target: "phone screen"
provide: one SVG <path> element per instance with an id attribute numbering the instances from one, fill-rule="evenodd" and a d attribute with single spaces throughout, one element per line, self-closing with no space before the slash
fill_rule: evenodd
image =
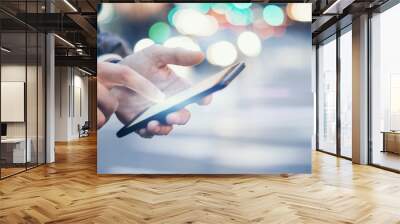
<path id="1" fill-rule="evenodd" d="M 229 75 L 239 66 L 241 65 L 240 69 L 235 71 L 237 72 L 234 75 L 228 82 L 244 69 L 244 63 L 240 63 L 235 65 L 234 65 L 227 68 L 195 84 L 189 88 L 167 98 L 163 101 L 156 104 L 150 107 L 137 117 L 129 124 L 122 129 L 116 134 L 120 137 L 127 134 L 127 129 L 131 129 L 135 130 L 134 127 L 150 118 L 158 115 L 159 114 L 170 110 L 178 105 L 182 106 L 182 107 L 194 102 L 197 100 L 196 96 L 200 96 L 208 91 L 211 93 L 214 91 L 210 91 L 215 87 Z M 177 110 L 181 108 L 175 108 Z M 214 90 L 217 91 L 218 89 Z"/>

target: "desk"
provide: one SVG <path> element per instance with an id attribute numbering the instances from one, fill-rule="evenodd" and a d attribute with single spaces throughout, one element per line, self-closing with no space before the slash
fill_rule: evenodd
<path id="1" fill-rule="evenodd" d="M 400 154 L 400 132 L 385 131 L 387 132 L 382 132 L 383 134 L 383 152 L 390 152 L 398 154 Z"/>
<path id="2" fill-rule="evenodd" d="M 25 149 L 25 138 L 4 138 L 6 139 L 1 139 L 1 147 L 2 152 L 1 153 L 2 159 L 6 159 L 6 163 L 20 163 L 31 162 L 31 139 L 27 138 L 27 143 L 26 152 Z"/>

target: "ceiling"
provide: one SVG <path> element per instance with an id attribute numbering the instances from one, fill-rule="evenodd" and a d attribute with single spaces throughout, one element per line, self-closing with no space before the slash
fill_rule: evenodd
<path id="1" fill-rule="evenodd" d="M 28 58 L 35 57 L 38 48 L 32 44 L 25 45 L 26 38 L 28 42 L 33 38 L 28 33 L 25 39 L 25 32 L 55 32 L 58 36 L 55 40 L 56 65 L 62 65 L 66 64 L 70 65 L 79 66 L 90 71 L 95 71 L 96 67 L 96 28 L 97 24 L 96 13 L 96 6 L 101 0 L 70 0 L 66 1 L 62 0 L 0 0 L 0 24 L 3 35 L 2 45 L 13 51 L 7 54 L 9 61 L 24 60 L 26 54 Z M 24 46 L 28 46 L 26 52 Z"/>
<path id="2" fill-rule="evenodd" d="M 337 29 L 342 29 L 347 26 L 351 24 L 353 17 L 356 17 L 363 13 L 371 12 L 378 8 L 390 0 L 310 0 L 309 2 L 313 3 L 313 11 L 312 30 L 313 44 L 316 44 L 332 35 L 336 33 Z"/>
<path id="3" fill-rule="evenodd" d="M 37 50 L 35 43 L 30 43 L 33 36 L 28 34 L 28 47 L 25 53 L 25 31 L 32 32 L 53 32 L 59 35 L 63 39 L 57 38 L 55 39 L 56 51 L 56 64 L 61 65 L 70 65 L 81 66 L 93 71 L 96 71 L 96 40 L 97 18 L 96 7 L 98 3 L 105 2 L 133 2 L 128 0 L 47 0 L 47 6 L 45 0 L 0 0 L 0 24 L 2 32 L 7 34 L 2 34 L 2 45 L 12 49 L 14 53 L 8 55 L 10 60 L 27 54 L 34 54 Z M 313 42 L 315 43 L 335 32 L 338 20 L 345 21 L 340 23 L 342 27 L 346 25 L 346 20 L 351 24 L 351 18 L 362 12 L 376 8 L 389 0 L 294 0 L 289 2 L 307 3 L 312 3 L 313 13 L 312 29 L 313 35 Z M 288 2 L 287 0 L 267 0 L 267 2 L 274 3 L 279 3 Z M 66 40 L 74 45 L 74 47 L 62 40 Z M 147 0 L 143 2 L 152 2 Z"/>

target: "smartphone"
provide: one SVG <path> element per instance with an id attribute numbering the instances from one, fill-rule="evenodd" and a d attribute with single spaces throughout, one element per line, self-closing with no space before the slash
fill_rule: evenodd
<path id="1" fill-rule="evenodd" d="M 151 106 L 122 128 L 117 133 L 117 137 L 122 137 L 147 126 L 148 122 L 155 120 L 159 121 L 161 123 L 166 123 L 166 116 L 187 106 L 188 105 L 199 101 L 203 98 L 228 86 L 231 81 L 236 78 L 245 67 L 245 62 L 240 62 L 225 69 L 205 79 L 185 90 L 167 98 L 164 101 Z"/>

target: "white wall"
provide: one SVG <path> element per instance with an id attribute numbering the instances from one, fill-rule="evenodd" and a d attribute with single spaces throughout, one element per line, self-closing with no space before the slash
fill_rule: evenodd
<path id="1" fill-rule="evenodd" d="M 2 65 L 1 68 L 1 80 L 4 81 L 18 81 L 25 82 L 25 64 L 24 66 L 20 65 Z M 23 122 L 10 122 L 12 123 L 7 123 L 7 136 L 10 137 L 25 137 L 25 123 Z M 1 110 L 6 110 L 6 108 L 1 108 Z"/>
<path id="2" fill-rule="evenodd" d="M 83 125 L 88 119 L 88 79 L 80 71 L 75 68 L 69 67 L 56 67 L 56 80 L 55 87 L 56 85 L 55 98 L 55 123 L 56 127 L 55 138 L 56 141 L 68 141 L 79 138 L 78 125 Z M 80 114 L 79 106 L 81 105 L 82 112 Z"/>
<path id="3" fill-rule="evenodd" d="M 56 67 L 55 70 L 55 114 L 54 112 L 55 118 L 55 141 L 66 141 L 69 139 L 68 132 L 69 125 L 68 124 L 68 118 L 69 114 L 68 109 L 69 105 L 68 104 L 69 97 L 68 94 L 69 82 L 68 71 L 69 71 L 67 67 Z"/>
<path id="4" fill-rule="evenodd" d="M 26 82 L 25 77 L 26 79 L 26 72 L 28 72 L 28 83 L 30 87 L 35 86 L 32 88 L 27 88 L 27 106 L 31 108 L 27 108 L 27 116 L 28 124 L 25 122 L 7 122 L 8 126 L 7 131 L 8 137 L 25 137 L 25 126 L 28 125 L 28 138 L 30 133 L 36 133 L 36 122 L 37 118 L 36 111 L 37 102 L 36 95 L 36 80 L 32 79 L 31 75 L 34 74 L 36 75 L 36 67 L 32 66 L 29 66 L 14 64 L 1 65 L 1 81 L 7 82 L 8 81 L 13 82 L 17 81 L 18 82 Z M 7 110 L 10 108 L 1 108 L 1 110 Z M 31 112 L 34 111 L 35 113 Z"/>

